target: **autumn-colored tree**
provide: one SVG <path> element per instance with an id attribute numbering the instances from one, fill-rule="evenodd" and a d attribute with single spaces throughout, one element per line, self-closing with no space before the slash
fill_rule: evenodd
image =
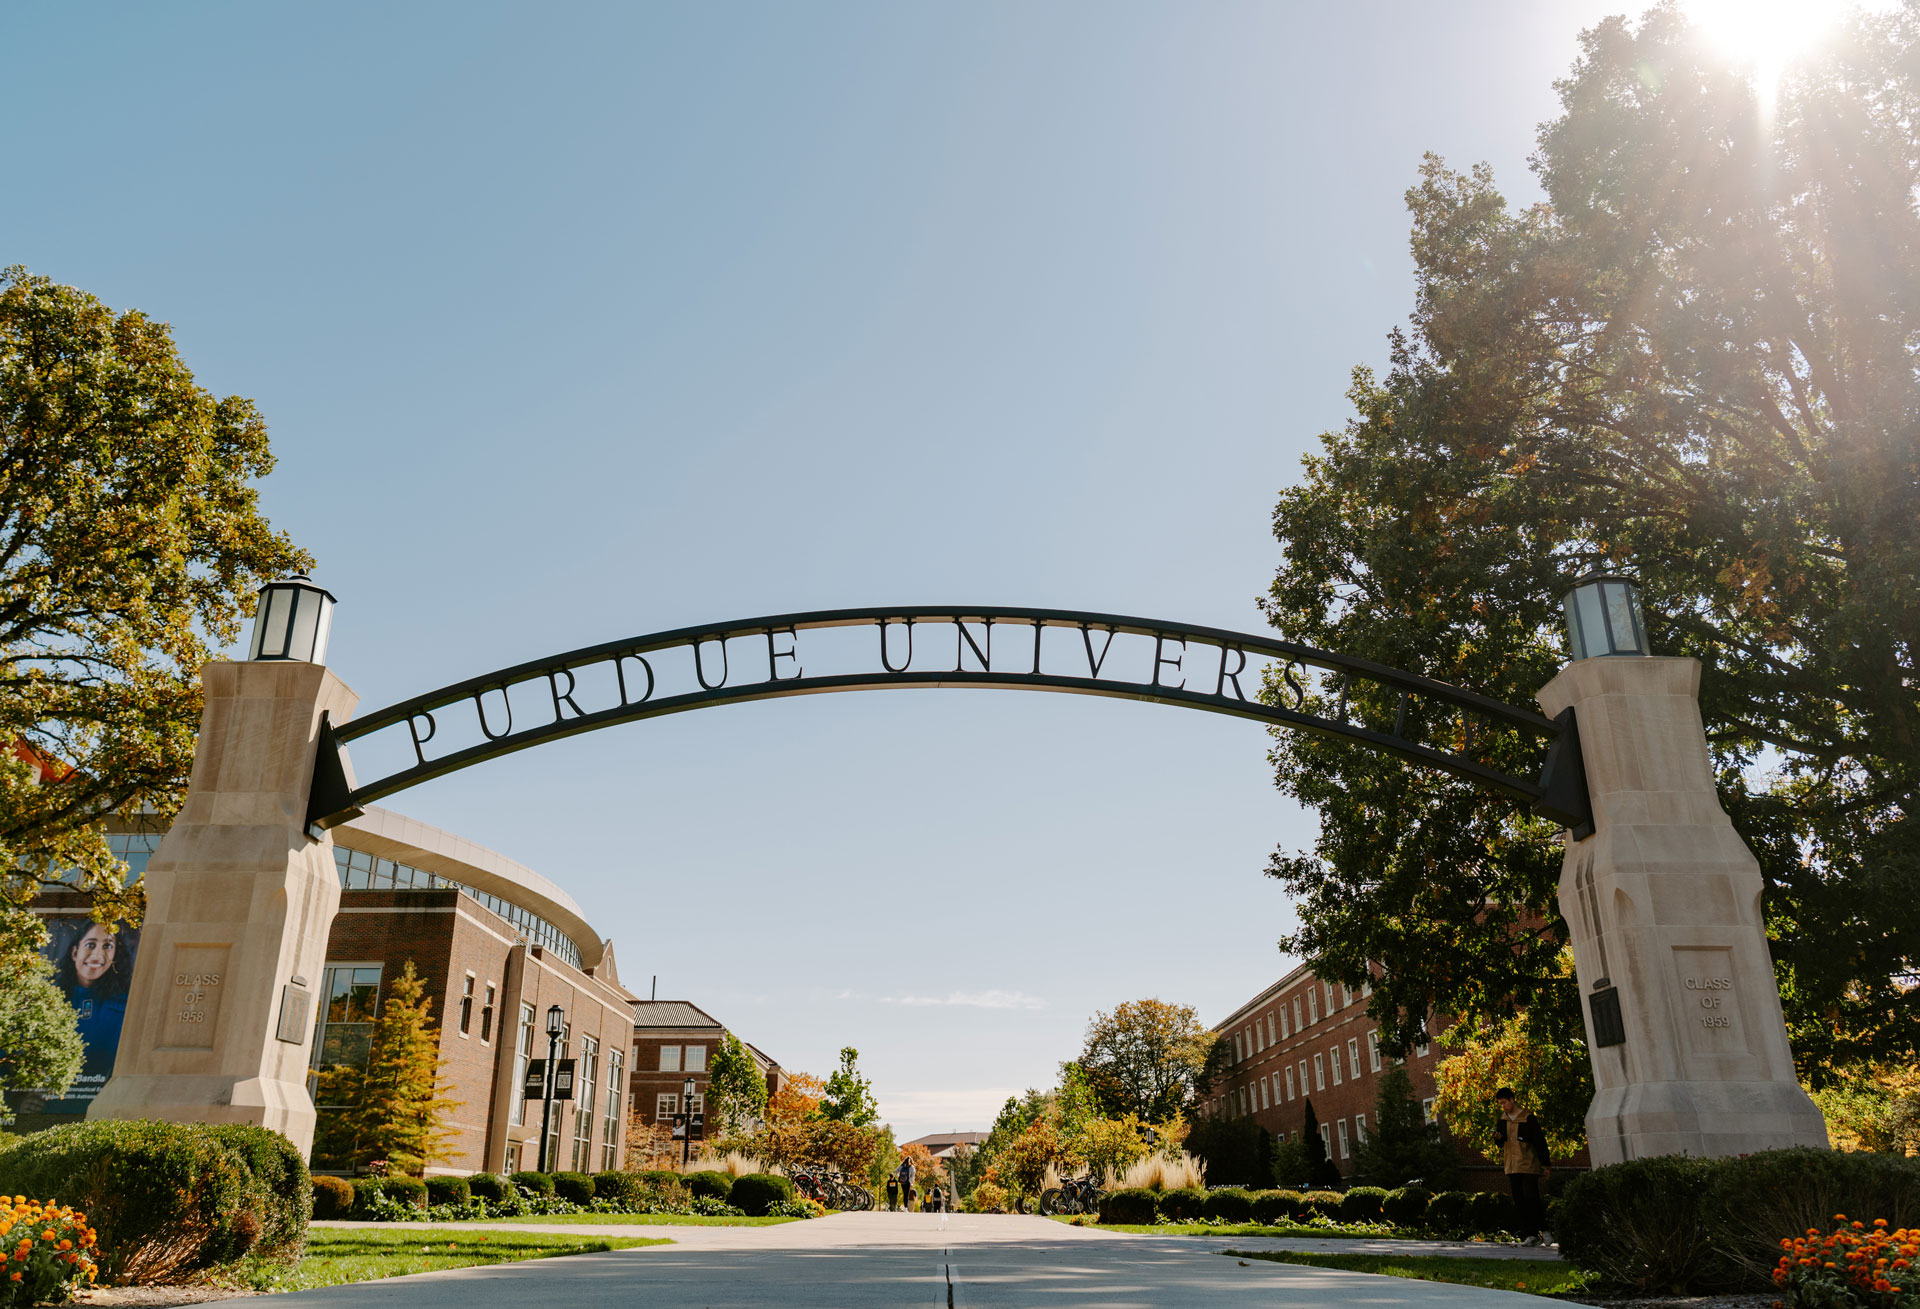
<path id="1" fill-rule="evenodd" d="M 100 823 L 109 814 L 144 807 L 161 826 L 171 819 L 186 788 L 201 708 L 199 669 L 239 633 L 259 584 L 312 562 L 258 513 L 254 483 L 272 468 L 265 423 L 251 401 L 200 389 L 176 352 L 168 327 L 135 310 L 117 313 L 86 293 L 15 267 L 0 272 L 0 936 L 35 948 L 42 939 L 37 921 L 20 910 L 47 883 L 77 869 L 100 920 L 138 923 L 142 898 L 106 845 Z"/>
<path id="2" fill-rule="evenodd" d="M 996 1180 L 1024 1197 L 1038 1194 L 1049 1164 L 1076 1168 L 1081 1161 L 1070 1155 L 1057 1127 L 1049 1117 L 1043 1116 L 1033 1120 L 1000 1154 L 994 1165 Z"/>
<path id="3" fill-rule="evenodd" d="M 1145 1157 L 1154 1147 L 1146 1133 L 1147 1124 L 1136 1115 L 1130 1114 L 1120 1118 L 1096 1118 L 1087 1120 L 1070 1140 L 1072 1151 L 1091 1168 L 1097 1178 L 1124 1171 L 1127 1166 Z"/>
<path id="4" fill-rule="evenodd" d="M 623 1171 L 641 1172 L 674 1168 L 681 1155 L 681 1144 L 673 1138 L 671 1122 L 647 1123 L 640 1114 L 629 1115 L 626 1128 L 623 1156 Z"/>
<path id="5" fill-rule="evenodd" d="M 761 1118 L 766 1111 L 768 1098 L 765 1077 L 744 1044 L 735 1033 L 727 1032 L 710 1061 L 706 1106 L 713 1135 L 728 1136 L 744 1130 L 749 1121 Z"/>
<path id="6" fill-rule="evenodd" d="M 769 1097 L 766 1116 L 769 1121 L 777 1123 L 802 1121 L 817 1114 L 825 1097 L 825 1086 L 819 1079 L 802 1071 L 792 1074 L 785 1085 Z"/>
<path id="7" fill-rule="evenodd" d="M 898 1155 L 902 1162 L 910 1161 L 914 1165 L 917 1187 L 924 1191 L 936 1185 L 948 1185 L 948 1180 L 943 1162 L 935 1159 L 926 1146 L 918 1143 L 909 1143 L 899 1148 Z"/>
<path id="8" fill-rule="evenodd" d="M 1585 1147 L 1585 1115 L 1594 1095 L 1591 1066 L 1584 1043 L 1556 1039 L 1553 1026 L 1524 1015 L 1476 1027 L 1459 1024 L 1441 1036 L 1442 1043 L 1460 1052 L 1442 1060 L 1435 1069 L 1436 1091 L 1435 1112 L 1450 1132 L 1493 1160 L 1501 1156 L 1493 1137 L 1500 1112 L 1491 1097 L 1502 1086 L 1514 1088 L 1521 1104 L 1538 1117 L 1555 1159 Z"/>
<path id="9" fill-rule="evenodd" d="M 1132 1114 L 1151 1121 L 1168 1118 L 1188 1107 L 1204 1074 L 1213 1040 L 1191 1007 L 1150 998 L 1121 1004 L 1110 1013 L 1097 1012 L 1088 1027 L 1078 1065 L 1084 1073 L 1103 1112 L 1108 1116 Z"/>
<path id="10" fill-rule="evenodd" d="M 1568 659 L 1560 597 L 1588 568 L 1625 568 L 1641 582 L 1653 650 L 1700 661 L 1699 702 L 1723 804 L 1766 879 L 1763 909 L 1799 1071 L 1816 1085 L 1857 1061 L 1914 1062 L 1920 1044 L 1920 423 L 1920 207 L 1920 7 L 1848 15 L 1761 100 L 1750 76 L 1668 2 L 1636 22 L 1610 17 L 1588 31 L 1531 162 L 1544 202 L 1510 205 L 1485 165 L 1461 173 L 1430 157 L 1409 197 L 1416 290 L 1409 331 L 1394 334 L 1386 373 L 1355 371 L 1352 414 L 1280 498 L 1271 522 L 1284 554 L 1266 608 L 1285 638 L 1404 669 L 1524 706 Z M 1346 984 L 1375 980 L 1369 1009 L 1389 1050 L 1404 1049 L 1430 1011 L 1478 1024 L 1525 1009 L 1557 1046 L 1584 1039 L 1577 987 L 1554 963 L 1567 934 L 1555 902 L 1563 852 L 1552 827 L 1467 783 L 1331 738 L 1280 732 L 1273 751 L 1279 787 L 1319 816 L 1312 848 L 1278 852 L 1271 870 L 1292 892 L 1301 925 L 1281 945 Z M 1333 681 L 1299 706 L 1446 750 L 1464 746 L 1460 716 Z M 1510 774 L 1537 770 L 1540 754 L 1515 733 L 1475 726 L 1472 757 Z"/>
<path id="11" fill-rule="evenodd" d="M 454 1134 L 440 1125 L 445 1114 L 460 1105 L 446 1096 L 437 1022 L 432 1018 L 432 1003 L 412 960 L 407 960 L 391 985 L 375 1023 L 367 1066 L 360 1078 L 357 1101 L 348 1112 L 359 1162 L 384 1158 L 395 1173 L 419 1176 L 427 1164 L 449 1157 L 446 1141 Z"/>

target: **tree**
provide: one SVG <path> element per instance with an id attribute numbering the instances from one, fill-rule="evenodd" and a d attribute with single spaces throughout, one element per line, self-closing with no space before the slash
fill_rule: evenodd
<path id="1" fill-rule="evenodd" d="M 13 266 L 0 273 L 0 905 L 16 908 L 74 868 L 101 921 L 139 922 L 141 901 L 100 832 L 105 816 L 145 805 L 162 825 L 172 818 L 186 787 L 200 714 L 199 668 L 238 636 L 258 584 L 312 563 L 258 513 L 254 482 L 273 468 L 265 424 L 252 402 L 236 396 L 218 399 L 198 385 L 176 352 L 168 327 L 135 310 L 117 314 L 92 296 Z M 16 937 L 25 923 L 18 915 L 0 913 L 0 930 Z"/>
<path id="2" fill-rule="evenodd" d="M 1316 1186 L 1338 1186 L 1342 1179 L 1339 1169 L 1328 1156 L 1325 1139 L 1321 1135 L 1318 1118 L 1309 1097 L 1304 1102 L 1304 1121 L 1300 1144 L 1303 1150 L 1306 1178 L 1309 1184 Z"/>
<path id="3" fill-rule="evenodd" d="M 710 1064 L 706 1106 L 716 1125 L 718 1135 L 732 1135 L 745 1130 L 748 1121 L 764 1116 L 768 1100 L 765 1077 L 738 1036 L 728 1031 L 715 1051 Z"/>
<path id="4" fill-rule="evenodd" d="M 1590 567 L 1628 567 L 1642 583 L 1654 649 L 1701 660 L 1700 701 L 1725 808 L 1763 867 L 1767 927 L 1801 1073 L 1816 1082 L 1857 1059 L 1911 1060 L 1920 1049 L 1920 748 L 1920 426 L 1920 376 L 1910 344 L 1920 332 L 1919 10 L 1853 17 L 1760 107 L 1754 87 L 1665 3 L 1634 26 L 1617 17 L 1590 29 L 1532 163 L 1547 202 L 1512 210 L 1484 166 L 1461 175 L 1430 156 L 1409 196 L 1417 290 L 1410 333 L 1394 333 L 1387 375 L 1355 370 L 1347 427 L 1329 435 L 1273 515 L 1284 557 L 1265 607 L 1287 638 L 1402 668 L 1524 705 L 1566 659 L 1557 599 Z M 1556 961 L 1567 931 L 1554 903 L 1561 856 L 1552 829 L 1465 783 L 1301 732 L 1275 738 L 1277 784 L 1322 818 L 1311 850 L 1278 852 L 1269 871 L 1294 892 L 1301 925 L 1281 945 L 1350 985 L 1384 964 L 1369 1005 L 1390 1051 L 1403 1049 L 1431 1010 L 1479 1025 L 1522 1011 L 1557 1046 L 1582 1039 L 1575 985 Z M 1536 770 L 1538 751 L 1511 732 L 1475 730 L 1473 756 L 1506 772 Z M 1461 747 L 1461 722 L 1412 707 L 1400 728 L 1409 738 Z M 1383 731 L 1396 721 L 1396 699 L 1353 685 L 1348 714 Z M 1339 685 L 1308 686 L 1304 708 L 1334 713 Z"/>
<path id="5" fill-rule="evenodd" d="M 367 1066 L 359 1079 L 357 1103 L 349 1110 L 358 1162 L 385 1158 L 393 1173 L 419 1176 L 427 1164 L 449 1157 L 446 1141 L 454 1133 L 440 1126 L 444 1114 L 460 1105 L 446 1097 L 438 1027 L 432 1016 L 432 998 L 426 995 L 413 961 L 409 959 L 395 978 L 375 1022 Z"/>
<path id="6" fill-rule="evenodd" d="M 0 1092 L 37 1090 L 61 1096 L 81 1072 L 85 1051 L 77 1029 L 74 1009 L 52 980 L 53 966 L 34 949 L 0 940 Z M 0 1123 L 7 1121 L 5 1101 L 0 1100 Z"/>
<path id="7" fill-rule="evenodd" d="M 1186 1143 L 1188 1152 L 1206 1161 L 1208 1182 L 1212 1185 L 1230 1185 L 1263 1188 L 1274 1183 L 1272 1162 L 1275 1142 L 1273 1134 L 1246 1115 L 1204 1117 L 1196 1121 Z"/>
<path id="8" fill-rule="evenodd" d="M 827 1118 L 857 1126 L 866 1126 L 878 1120 L 878 1108 L 868 1080 L 857 1071 L 858 1050 L 847 1046 L 840 1051 L 840 1066 L 826 1081 L 819 1112 Z"/>
<path id="9" fill-rule="evenodd" d="M 1429 1122 L 1404 1069 L 1394 1066 L 1380 1076 L 1372 1126 L 1358 1148 L 1354 1174 L 1368 1185 L 1391 1188 L 1417 1182 L 1433 1190 L 1447 1189 L 1457 1172 L 1458 1163 L 1452 1143 L 1438 1122 Z"/>
<path id="10" fill-rule="evenodd" d="M 993 1179 L 1019 1196 L 1035 1196 L 1040 1192 L 1048 1165 L 1072 1162 L 1057 1127 L 1049 1117 L 1041 1116 L 1032 1120 L 998 1157 L 993 1166 Z"/>
<path id="11" fill-rule="evenodd" d="M 1436 1113 L 1450 1132 L 1493 1160 L 1500 1156 L 1493 1137 L 1499 1114 L 1492 1097 L 1500 1087 L 1512 1087 L 1523 1106 L 1539 1118 L 1553 1156 L 1560 1159 L 1586 1146 L 1585 1115 L 1595 1093 L 1584 1043 L 1557 1039 L 1550 1025 L 1537 1023 L 1531 1014 L 1472 1029 L 1460 1024 L 1448 1032 L 1443 1041 L 1461 1052 L 1442 1060 L 1436 1068 Z"/>
<path id="12" fill-rule="evenodd" d="M 767 1119 L 774 1123 L 802 1121 L 818 1113 L 825 1097 L 825 1085 L 811 1074 L 796 1072 L 790 1076 L 786 1084 L 768 1099 Z"/>
<path id="13" fill-rule="evenodd" d="M 1150 998 L 1119 1005 L 1112 1013 L 1097 1012 L 1088 1027 L 1079 1063 L 1104 1113 L 1111 1117 L 1131 1113 L 1152 1121 L 1170 1117 L 1188 1108 L 1204 1073 L 1213 1039 L 1200 1023 L 1194 1008 Z"/>
<path id="14" fill-rule="evenodd" d="M 1811 1093 L 1826 1120 L 1833 1149 L 1887 1152 L 1910 1156 L 1920 1154 L 1920 1067 L 1909 1065 L 1850 1068 L 1824 1087 Z"/>

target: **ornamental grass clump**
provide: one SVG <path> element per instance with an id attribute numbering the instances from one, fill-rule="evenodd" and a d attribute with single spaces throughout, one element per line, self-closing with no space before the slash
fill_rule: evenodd
<path id="1" fill-rule="evenodd" d="M 1206 1162 L 1183 1151 L 1175 1152 L 1158 1152 L 1131 1164 L 1116 1176 L 1110 1170 L 1107 1190 L 1144 1189 L 1159 1191 L 1205 1188 Z"/>
<path id="2" fill-rule="evenodd" d="M 0 1198 L 0 1266 L 8 1270 L 0 1282 L 0 1309 L 66 1300 L 73 1289 L 93 1283 L 98 1273 L 95 1261 L 97 1234 L 87 1223 L 86 1215 L 52 1201 L 40 1202 L 20 1195 Z"/>
<path id="3" fill-rule="evenodd" d="M 1823 1237 L 1818 1228 L 1808 1228 L 1802 1237 L 1780 1239 L 1781 1255 L 1772 1276 L 1775 1284 L 1788 1294 L 1790 1304 L 1835 1309 L 1907 1309 L 1920 1304 L 1920 1228 L 1891 1228 L 1884 1218 L 1867 1224 L 1836 1213 L 1834 1230 Z"/>

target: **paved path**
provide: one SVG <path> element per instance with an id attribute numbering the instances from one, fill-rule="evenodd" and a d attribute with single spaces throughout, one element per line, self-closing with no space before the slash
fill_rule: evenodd
<path id="1" fill-rule="evenodd" d="M 1136 1306 L 1268 1306 L 1298 1309 L 1327 1305 L 1410 1307 L 1538 1304 L 1532 1297 L 1432 1283 L 1221 1257 L 1222 1248 L 1321 1248 L 1367 1253 L 1380 1245 L 1402 1253 L 1506 1253 L 1512 1257 L 1543 1257 L 1542 1252 L 1436 1242 L 1288 1241 L 1284 1238 L 1130 1236 L 1011 1216 L 864 1214 L 853 1214 L 762 1228 L 524 1225 L 531 1231 L 671 1237 L 677 1244 L 414 1276 L 275 1297 L 277 1307 L 405 1304 L 411 1309 L 468 1309 L 488 1305 L 646 1305 L 648 1309 L 914 1305 L 955 1309 L 1065 1305 L 1131 1309 Z M 439 1224 L 499 1229 L 505 1224 Z"/>

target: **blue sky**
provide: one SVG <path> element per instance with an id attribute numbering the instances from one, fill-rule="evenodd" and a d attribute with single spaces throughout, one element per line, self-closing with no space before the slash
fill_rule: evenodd
<path id="1" fill-rule="evenodd" d="M 0 15 L 9 152 L 0 257 L 168 321 L 203 385 L 260 402 L 280 461 L 261 498 L 340 599 L 331 662 L 370 708 L 523 658 L 668 627 L 816 607 L 886 604 L 1051 605 L 1250 629 L 1277 555 L 1268 515 L 1318 434 L 1343 422 L 1349 369 L 1384 362 L 1385 337 L 1412 302 L 1403 194 L 1425 151 L 1492 166 L 1512 197 L 1535 198 L 1523 164 L 1583 26 L 1617 3 L 895 3 L 9 6 Z M 1289 966 L 1274 946 L 1292 912 L 1262 868 L 1271 849 L 1310 841 L 1313 822 L 1273 791 L 1256 725 L 1119 700 L 939 691 L 810 697 L 675 716 L 554 744 L 426 785 L 389 803 L 530 863 L 569 888 L 615 948 L 628 987 L 696 1001 L 789 1066 L 826 1073 L 840 1045 L 858 1046 L 886 1113 L 903 1133 L 985 1125 L 1008 1092 L 1049 1080 L 1095 1009 L 1153 994 L 1219 1017 Z"/>

